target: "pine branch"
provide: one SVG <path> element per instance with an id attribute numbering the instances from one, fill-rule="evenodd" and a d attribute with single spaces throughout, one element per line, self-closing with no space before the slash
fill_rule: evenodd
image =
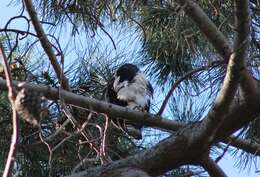
<path id="1" fill-rule="evenodd" d="M 190 77 L 194 74 L 203 70 L 207 68 L 209 66 L 204 66 L 206 67 L 200 67 L 202 68 L 195 69 L 187 73 L 182 77 L 176 81 L 176 82 L 172 84 L 171 88 L 167 94 L 157 114 L 157 115 L 161 116 L 170 98 L 174 91 L 181 82 L 185 80 L 189 77 Z"/>
<path id="2" fill-rule="evenodd" d="M 43 86 L 25 83 L 23 87 L 27 89 L 32 90 L 36 92 L 41 93 L 48 99 L 53 100 L 59 100 L 59 91 L 61 96 L 67 104 L 71 104 L 80 107 L 92 110 L 101 113 L 105 113 L 109 116 L 114 117 L 119 117 L 126 120 L 133 121 L 153 127 L 157 127 L 158 126 L 162 129 L 170 130 L 175 131 L 179 129 L 183 124 L 179 122 L 168 120 L 170 119 L 164 119 L 158 116 L 150 114 L 132 110 L 127 108 L 115 105 L 84 96 L 74 94 L 74 93 L 60 89 L 61 90 L 47 86 Z M 6 82 L 0 78 L 0 90 L 6 90 Z M 19 82 L 14 81 L 14 86 L 17 86 Z"/>
<path id="3" fill-rule="evenodd" d="M 177 132 L 177 136 L 171 136 L 163 140 L 152 148 L 150 149 L 129 157 L 123 160 L 116 161 L 104 166 L 89 169 L 79 173 L 77 173 L 79 177 L 87 176 L 90 177 L 100 176 L 101 177 L 105 176 L 106 172 L 112 171 L 116 169 L 125 167 L 130 166 L 136 166 L 142 169 L 152 176 L 160 175 L 172 169 L 184 164 L 203 164 L 206 169 L 211 175 L 216 176 L 225 176 L 224 172 L 217 167 L 211 161 L 206 163 L 203 161 L 205 153 L 207 152 L 207 138 L 205 138 L 206 135 L 202 133 L 203 129 L 199 126 L 189 126 Z M 245 116 L 236 110 L 241 110 L 246 113 L 245 109 L 249 109 L 249 105 L 245 106 L 237 106 L 232 113 L 228 114 L 227 118 L 231 117 L 235 117 L 241 120 Z M 221 138 L 224 138 L 228 133 L 223 133 Z M 231 129 L 232 124 L 229 124 L 229 128 Z M 255 112 L 255 110 L 251 110 L 250 112 Z M 260 112 L 258 109 L 258 115 Z M 221 131 L 227 131 L 226 129 Z M 202 135 L 203 137 L 197 137 Z"/>
<path id="4" fill-rule="evenodd" d="M 56 74 L 60 81 L 62 86 L 65 90 L 70 90 L 68 81 L 63 72 L 59 64 L 56 56 L 52 48 L 52 46 L 46 35 L 42 26 L 37 16 L 37 13 L 33 5 L 31 0 L 24 0 L 25 5 L 29 15 L 31 17 L 32 23 L 39 39 L 44 50 L 48 56 L 49 59 L 56 73 Z"/>
<path id="5" fill-rule="evenodd" d="M 205 158 L 207 159 L 203 160 L 202 165 L 204 169 L 208 172 L 211 177 L 227 177 L 227 176 L 224 172 L 218 165 L 217 163 L 210 158 Z"/>
<path id="6" fill-rule="evenodd" d="M 229 136 L 227 139 L 223 140 L 223 142 L 228 144 L 229 142 L 230 144 L 231 145 L 244 151 L 250 153 L 254 155 L 260 156 L 260 144 L 259 144 L 255 142 L 253 142 L 249 140 L 237 138 L 234 136 Z"/>
<path id="7" fill-rule="evenodd" d="M 239 85 L 240 79 L 244 74 L 243 70 L 247 72 L 246 65 L 246 61 L 248 58 L 249 34 L 249 24 L 248 19 L 250 19 L 250 15 L 248 10 L 247 10 L 249 6 L 249 2 L 243 1 L 243 5 L 239 5 L 244 7 L 242 14 L 236 13 L 236 22 L 237 20 L 236 28 L 242 28 L 236 35 L 234 43 L 234 52 L 230 56 L 228 63 L 227 70 L 223 84 L 215 100 L 211 110 L 208 115 L 208 121 L 212 123 L 207 123 L 207 134 L 211 134 L 211 143 L 215 137 L 214 137 L 217 130 L 222 125 L 220 124 L 225 124 L 225 114 L 229 111 L 238 87 Z M 252 81 L 252 76 L 248 75 L 248 79 Z M 244 15 L 242 19 L 242 15 Z"/>
<path id="8" fill-rule="evenodd" d="M 227 62 L 232 52 L 232 48 L 226 37 L 223 34 L 209 18 L 203 10 L 194 1 L 190 0 L 176 0 L 180 5 L 189 17 L 193 20 L 209 41 L 214 47 L 217 51 L 224 59 Z"/>
<path id="9" fill-rule="evenodd" d="M 236 33 L 237 42 L 235 43 L 235 47 L 239 56 L 248 60 L 248 53 L 251 40 L 250 35 L 251 20 L 250 11 L 250 5 L 248 0 L 242 1 L 236 0 L 235 3 L 235 11 Z M 255 80 L 251 77 L 249 71 L 241 66 L 241 73 L 240 84 L 243 96 L 247 101 L 251 101 L 250 100 L 260 96 L 260 92 L 258 88 L 257 89 L 257 84 Z M 246 63 L 246 60 L 243 61 Z"/>
<path id="10" fill-rule="evenodd" d="M 81 107 L 88 109 L 93 109 L 94 111 L 106 113 L 108 116 L 115 117 L 120 117 L 127 120 L 134 121 L 141 123 L 145 125 L 161 129 L 169 132 L 176 131 L 184 127 L 185 125 L 184 123 L 178 122 L 153 115 L 145 113 L 129 110 L 125 108 L 107 103 L 83 96 L 80 96 L 64 90 L 61 90 L 62 97 L 63 97 L 67 104 L 72 104 L 76 106 Z M 219 137 L 223 137 L 221 133 L 226 132 L 228 128 L 231 125 L 235 127 L 235 130 L 239 129 L 241 126 L 246 124 L 251 120 L 253 120 L 254 116 L 248 117 L 251 119 L 244 119 L 244 117 L 248 115 L 249 108 L 245 106 L 244 107 L 240 106 L 229 116 L 232 117 L 227 119 L 231 122 L 227 122 L 227 125 L 222 125 L 221 129 L 224 131 L 218 131 Z M 32 84 L 25 83 L 23 87 L 30 90 L 41 93 L 48 99 L 53 100 L 58 100 L 59 96 L 58 89 L 45 86 L 36 85 Z M 231 135 L 230 138 L 233 140 L 230 142 L 225 139 L 221 139 L 225 143 L 229 143 L 233 146 L 241 149 L 247 152 L 255 154 L 258 147 L 252 148 L 246 148 L 243 144 L 243 140 L 239 139 L 240 138 L 234 139 Z M 6 81 L 0 79 L 0 90 L 7 90 Z M 19 82 L 15 81 L 13 83 L 16 88 Z M 228 132 L 229 135 L 233 132 Z M 239 117 L 243 117 L 240 120 Z M 237 123 L 241 121 L 243 123 Z M 241 115 L 243 116 L 236 116 Z M 49 139 L 52 140 L 52 138 Z"/>

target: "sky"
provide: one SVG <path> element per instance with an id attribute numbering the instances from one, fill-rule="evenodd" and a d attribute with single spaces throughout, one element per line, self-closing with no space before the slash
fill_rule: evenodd
<path id="1" fill-rule="evenodd" d="M 235 163 L 231 156 L 227 154 L 224 157 L 219 163 L 220 167 L 224 170 L 228 177 L 259 177 L 260 175 L 260 174 L 255 173 L 255 169 L 253 168 L 250 170 L 241 170 L 235 167 L 234 163 Z M 15 5 L 8 6 L 9 1 L 7 0 L 1 0 L 0 7 L 0 14 L 1 18 L 0 23 L 0 28 L 3 28 L 8 20 L 9 19 L 14 16 L 18 14 L 20 6 L 13 6 Z M 20 20 L 16 20 L 16 21 L 12 23 L 12 26 L 16 28 L 23 28 L 24 30 L 24 24 L 25 22 Z M 62 48 L 66 48 L 67 40 L 70 40 L 70 38 L 66 38 L 68 39 L 61 39 L 61 42 Z M 130 49 L 128 45 L 135 45 L 134 43 L 130 44 L 122 43 L 126 46 L 121 46 L 121 47 Z M 66 57 L 69 58 L 69 54 L 70 52 L 68 50 Z M 115 51 L 111 51 L 116 53 L 116 49 Z M 114 33 L 112 30 L 112 34 Z M 130 47 L 133 48 L 135 47 Z"/>

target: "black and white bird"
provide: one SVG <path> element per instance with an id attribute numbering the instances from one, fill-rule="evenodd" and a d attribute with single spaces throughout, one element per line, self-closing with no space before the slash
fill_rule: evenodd
<path id="1" fill-rule="evenodd" d="M 117 69 L 112 80 L 108 85 L 106 94 L 106 98 L 108 102 L 121 106 L 131 108 L 129 109 L 138 110 L 144 112 L 149 112 L 150 104 L 153 94 L 153 87 L 136 65 L 130 64 L 124 64 Z M 112 121 L 114 125 L 124 131 L 130 136 L 136 139 L 142 139 L 142 134 L 141 130 L 143 126 L 139 124 L 134 123 L 120 119 L 115 119 L 115 117 Z"/>

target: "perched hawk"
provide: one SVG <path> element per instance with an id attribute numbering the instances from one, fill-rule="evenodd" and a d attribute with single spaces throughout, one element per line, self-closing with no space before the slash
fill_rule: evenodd
<path id="1" fill-rule="evenodd" d="M 145 112 L 148 112 L 150 107 L 150 100 L 153 95 L 153 88 L 149 81 L 145 77 L 142 72 L 138 68 L 138 67 L 132 64 L 124 64 L 116 70 L 115 74 L 112 80 L 108 85 L 106 96 L 107 101 L 114 104 Z M 142 135 L 141 131 L 142 125 L 134 123 L 129 122 L 125 120 L 113 118 L 112 121 L 116 127 L 120 128 L 124 131 L 129 135 L 136 139 L 142 139 Z"/>

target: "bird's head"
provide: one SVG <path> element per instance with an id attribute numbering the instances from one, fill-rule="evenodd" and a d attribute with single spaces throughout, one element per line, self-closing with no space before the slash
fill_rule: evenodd
<path id="1" fill-rule="evenodd" d="M 113 86 L 115 91 L 117 92 L 122 88 L 128 86 L 128 84 L 132 82 L 133 78 L 136 76 L 139 71 L 139 69 L 135 65 L 127 63 L 119 67 L 115 74 L 115 78 Z"/>

